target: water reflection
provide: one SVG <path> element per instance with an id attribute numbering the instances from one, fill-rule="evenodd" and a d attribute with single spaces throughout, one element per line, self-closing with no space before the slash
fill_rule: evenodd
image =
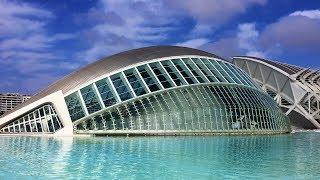
<path id="1" fill-rule="evenodd" d="M 51 138 L 29 137 L 0 137 L 0 161 L 1 167 L 0 177 L 13 176 L 17 178 L 25 176 L 43 178 L 61 178 L 65 179 L 74 178 L 92 179 L 97 178 L 121 179 L 125 178 L 136 179 L 148 178 L 173 179 L 225 178 L 241 177 L 254 179 L 262 177 L 279 178 L 309 178 L 320 177 L 318 169 L 320 164 L 319 147 L 320 134 L 303 134 L 276 136 L 248 136 L 196 137 L 146 137 L 124 138 Z"/>

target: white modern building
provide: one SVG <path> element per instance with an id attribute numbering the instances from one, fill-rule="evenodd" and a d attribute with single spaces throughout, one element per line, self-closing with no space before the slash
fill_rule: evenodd
<path id="1" fill-rule="evenodd" d="M 0 116 L 6 112 L 11 110 L 17 106 L 18 105 L 31 98 L 29 97 L 31 96 L 15 93 L 0 93 Z"/>
<path id="2" fill-rule="evenodd" d="M 61 79 L 40 92 L 27 101 L 0 118 L 0 125 L 1 133 L 48 133 L 58 135 L 87 134 L 102 135 L 125 135 L 129 134 L 142 135 L 192 134 L 203 133 L 215 134 L 219 133 L 258 133 L 285 133 L 290 131 L 289 121 L 274 100 L 256 84 L 252 80 L 246 73 L 232 64 L 213 54 L 190 48 L 171 46 L 155 46 L 131 50 L 114 55 L 93 63 Z"/>
<path id="3" fill-rule="evenodd" d="M 234 61 L 234 64 L 249 74 L 253 80 L 261 86 L 267 93 L 271 95 L 284 111 L 286 115 L 288 115 L 292 125 L 299 128 L 310 129 L 320 129 L 320 75 L 319 71 L 278 62 L 254 57 L 242 56 L 233 57 Z"/>

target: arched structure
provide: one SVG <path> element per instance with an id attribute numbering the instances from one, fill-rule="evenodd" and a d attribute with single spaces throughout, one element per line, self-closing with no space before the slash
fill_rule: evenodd
<path id="1" fill-rule="evenodd" d="M 156 46 L 132 50 L 117 54 L 98 61 L 83 68 L 56 82 L 12 111 L 5 114 L 0 120 L 0 128 L 3 133 L 28 133 L 33 132 L 63 134 L 71 134 L 75 133 L 86 134 L 183 134 L 206 133 L 282 133 L 289 132 L 288 120 L 274 101 L 254 83 L 248 75 L 230 63 L 213 54 L 190 48 L 171 46 Z"/>
<path id="2" fill-rule="evenodd" d="M 248 73 L 267 93 L 271 95 L 284 110 L 285 114 L 289 116 L 293 126 L 309 129 L 320 128 L 320 73 L 317 71 L 273 61 L 253 57 L 241 56 L 233 57 L 234 60 L 234 64 Z"/>

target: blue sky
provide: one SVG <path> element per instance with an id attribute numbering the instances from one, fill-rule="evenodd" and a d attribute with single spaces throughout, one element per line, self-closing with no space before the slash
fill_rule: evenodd
<path id="1" fill-rule="evenodd" d="M 196 48 L 208 51 L 226 58 L 238 55 L 248 55 L 271 59 L 316 69 L 320 68 L 320 1 L 316 0 L 297 1 L 293 0 L 165 0 L 90 0 L 71 0 L 67 1 L 31 0 L 20 1 L 8 0 L 0 0 L 0 73 L 2 77 L 0 83 L 0 92 L 16 92 L 33 94 L 60 78 L 89 63 L 118 52 L 134 48 L 155 45 L 178 45 Z"/>

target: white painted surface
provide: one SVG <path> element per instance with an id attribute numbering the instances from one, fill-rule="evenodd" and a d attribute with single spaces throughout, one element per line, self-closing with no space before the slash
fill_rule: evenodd
<path id="1" fill-rule="evenodd" d="M 56 111 L 60 119 L 64 126 L 65 127 L 61 129 L 54 133 L 54 135 L 61 136 L 69 136 L 73 135 L 73 127 L 66 104 L 64 98 L 62 91 L 58 91 L 56 92 L 51 94 L 39 100 L 32 103 L 13 112 L 1 118 L 0 119 L 0 125 L 5 124 L 19 117 L 36 108 L 48 103 L 51 103 Z M 41 134 L 43 133 L 38 133 Z"/>

